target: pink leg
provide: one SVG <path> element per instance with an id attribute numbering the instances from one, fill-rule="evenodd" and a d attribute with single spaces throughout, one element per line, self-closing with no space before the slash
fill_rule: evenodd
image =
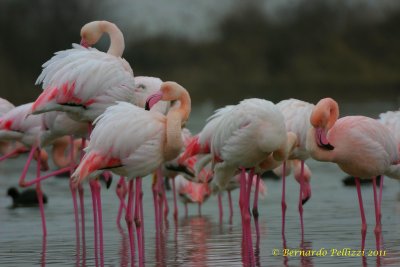
<path id="1" fill-rule="evenodd" d="M 188 217 L 188 205 L 185 201 L 185 217 Z"/>
<path id="2" fill-rule="evenodd" d="M 374 230 L 376 239 L 376 249 L 379 250 L 380 250 L 380 242 L 381 228 L 380 217 L 379 206 L 379 202 L 377 194 L 376 177 L 373 177 L 373 191 L 374 199 L 375 213 L 376 225 Z"/>
<path id="3" fill-rule="evenodd" d="M 142 247 L 143 249 L 142 242 L 143 242 L 142 235 L 141 227 L 143 226 L 142 223 L 140 216 L 140 189 L 141 191 L 140 184 L 141 179 L 138 177 L 135 179 L 136 183 L 135 188 L 136 186 L 136 191 L 135 193 L 136 195 L 134 213 L 134 219 L 136 227 L 136 231 L 138 247 L 139 260 L 139 264 L 140 266 L 143 262 L 143 254 Z"/>
<path id="4" fill-rule="evenodd" d="M 158 200 L 159 196 L 158 189 L 158 181 L 157 183 L 158 178 L 158 174 L 154 172 L 153 177 L 152 189 L 153 197 L 154 210 L 155 218 L 155 222 L 156 232 L 160 231 L 160 227 L 159 222 L 160 224 L 159 211 L 159 204 Z"/>
<path id="5" fill-rule="evenodd" d="M 174 207 L 174 212 L 173 217 L 174 215 L 174 220 L 177 221 L 178 217 L 178 209 L 177 202 L 176 191 L 175 178 L 172 178 L 172 189 L 173 193 Z"/>
<path id="6" fill-rule="evenodd" d="M 301 160 L 301 165 L 300 182 L 300 186 L 299 199 L 298 208 L 300 216 L 301 233 L 302 239 L 303 241 L 304 237 L 304 231 L 303 214 L 303 210 L 302 197 L 302 193 L 304 189 L 304 162 L 305 161 Z"/>
<path id="7" fill-rule="evenodd" d="M 80 204 L 81 220 L 82 238 L 82 244 L 84 251 L 85 249 L 85 217 L 84 200 L 84 190 L 82 184 L 80 184 L 78 185 L 78 189 Z"/>
<path id="8" fill-rule="evenodd" d="M 21 175 L 19 180 L 19 184 L 21 187 L 25 187 L 25 178 L 29 168 L 29 166 L 33 158 L 34 153 L 37 147 L 33 146 L 28 156 L 27 160 L 25 164 Z"/>
<path id="9" fill-rule="evenodd" d="M 379 219 L 381 222 L 381 212 L 382 196 L 382 191 L 383 187 L 384 177 L 382 174 L 380 177 L 380 183 L 379 198 Z"/>
<path id="10" fill-rule="evenodd" d="M 122 211 L 125 210 L 126 210 L 125 199 L 126 189 L 126 185 L 125 178 L 122 176 L 121 175 L 117 186 L 117 194 L 119 198 L 120 202 L 117 218 L 117 225 L 120 225 L 120 221 L 122 216 Z"/>
<path id="11" fill-rule="evenodd" d="M 126 211 L 126 217 L 125 217 L 127 224 L 129 237 L 131 254 L 131 265 L 134 266 L 134 251 L 135 249 L 133 231 L 133 218 L 132 214 L 133 204 L 134 198 L 133 200 L 134 195 L 133 190 L 133 179 L 129 180 L 128 189 L 128 203 Z"/>
<path id="12" fill-rule="evenodd" d="M 40 182 L 36 184 L 37 199 L 38 197 L 40 211 L 42 223 L 42 227 L 43 237 L 45 237 L 47 236 L 47 232 L 45 216 L 44 210 L 43 195 L 43 191 L 42 193 Z M 40 160 L 37 160 L 37 176 L 40 176 L 40 172 L 41 166 Z"/>
<path id="13" fill-rule="evenodd" d="M 0 162 L 11 157 L 20 153 L 21 153 L 21 149 L 19 148 L 16 149 L 10 152 L 9 153 L 4 155 L 0 157 Z"/>
<path id="14" fill-rule="evenodd" d="M 233 211 L 233 206 L 231 194 L 231 191 L 228 191 L 228 199 L 229 203 L 230 215 L 230 222 L 232 225 Z"/>
<path id="15" fill-rule="evenodd" d="M 77 202 L 77 198 L 76 194 L 77 190 L 76 186 L 73 184 L 71 178 L 69 182 L 70 189 L 72 196 L 74 213 L 74 217 L 76 234 L 76 241 L 77 253 L 79 256 L 80 246 L 80 240 L 79 225 L 78 206 Z"/>
<path id="16" fill-rule="evenodd" d="M 285 235 L 285 216 L 287 207 L 285 199 L 285 195 L 286 189 L 285 191 L 286 185 L 286 161 L 283 162 L 282 179 L 282 198 L 281 202 L 282 212 L 282 235 L 283 239 Z"/>
<path id="17" fill-rule="evenodd" d="M 259 216 L 258 207 L 258 199 L 259 191 L 260 175 L 257 175 L 256 185 L 255 192 L 254 196 L 253 207 L 252 211 L 254 219 L 257 220 Z"/>
<path id="18" fill-rule="evenodd" d="M 169 209 L 168 201 L 166 197 L 165 185 L 164 187 L 163 183 L 161 178 L 160 181 L 160 186 L 162 194 L 162 196 L 161 194 L 163 202 L 164 208 L 164 219 L 166 220 L 168 219 Z"/>
<path id="19" fill-rule="evenodd" d="M 89 183 L 90 185 L 92 197 L 93 219 L 94 227 L 94 241 L 95 261 L 95 265 L 98 266 L 98 234 L 97 236 L 98 231 L 98 227 L 97 222 L 98 222 L 97 207 L 96 188 L 96 181 L 92 180 L 91 179 Z"/>
<path id="20" fill-rule="evenodd" d="M 139 206 L 140 213 L 141 227 L 141 236 L 142 240 L 141 244 L 142 246 L 142 250 L 141 248 L 142 253 L 143 265 L 145 261 L 145 245 L 144 228 L 144 224 L 143 207 L 143 199 L 142 182 L 142 178 L 139 178 L 139 187 L 140 191 Z"/>
<path id="21" fill-rule="evenodd" d="M 95 180 L 96 184 L 96 202 L 98 211 L 97 216 L 98 214 L 99 235 L 100 255 L 100 265 L 103 266 L 104 266 L 104 252 L 103 233 L 102 214 L 101 192 L 101 186 L 98 180 Z"/>
<path id="22" fill-rule="evenodd" d="M 361 231 L 362 237 L 362 245 L 361 250 L 364 250 L 365 246 L 365 240 L 367 227 L 365 215 L 364 211 L 362 198 L 361 191 L 360 182 L 360 178 L 356 177 L 355 179 L 357 190 L 359 202 L 360 212 L 361 213 L 362 225 Z"/>
<path id="23" fill-rule="evenodd" d="M 247 190 L 246 203 L 245 218 L 247 237 L 248 248 L 249 258 L 253 265 L 255 261 L 253 247 L 252 239 L 251 224 L 250 204 L 250 200 L 251 190 L 254 174 L 254 168 L 252 168 L 249 173 L 247 183 L 248 181 Z"/>
<path id="24" fill-rule="evenodd" d="M 222 222 L 223 214 L 222 199 L 222 195 L 220 192 L 218 195 L 218 202 L 219 212 L 219 216 L 220 222 Z"/>

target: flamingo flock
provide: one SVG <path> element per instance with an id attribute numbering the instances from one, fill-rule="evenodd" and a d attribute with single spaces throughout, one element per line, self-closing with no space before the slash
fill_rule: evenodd
<path id="1" fill-rule="evenodd" d="M 381 219 L 381 207 L 383 175 L 400 180 L 400 111 L 391 111 L 381 114 L 379 119 L 357 116 L 340 117 L 338 103 L 331 98 L 321 99 L 316 105 L 295 99 L 287 99 L 276 104 L 265 99 L 252 98 L 218 109 L 209 118 L 201 131 L 193 135 L 184 127 L 190 116 L 191 108 L 190 88 L 186 89 L 178 83 L 145 76 L 136 77 L 128 62 L 122 58 L 125 46 L 123 34 L 115 24 L 105 21 L 93 21 L 81 27 L 81 44 L 73 44 L 71 49 L 58 52 L 44 64 L 36 83 L 44 89 L 34 102 L 15 107 L 5 99 L 0 100 L 0 161 L 25 153 L 30 153 L 18 183 L 23 187 L 35 185 L 41 215 L 44 237 L 47 233 L 41 181 L 58 174 L 68 172 L 74 210 L 77 244 L 84 239 L 84 219 L 83 184 L 88 180 L 92 196 L 96 265 L 104 266 L 104 262 L 100 175 L 110 182 L 112 174 L 120 176 L 116 189 L 117 199 L 120 203 L 117 220 L 118 226 L 124 213 L 128 231 L 132 267 L 136 259 L 140 267 L 145 264 L 144 222 L 143 197 L 142 179 L 153 179 L 152 188 L 156 231 L 160 231 L 169 212 L 165 186 L 171 185 L 174 197 L 174 221 L 178 218 L 177 195 L 187 208 L 187 203 L 198 203 L 200 212 L 201 204 L 214 195 L 218 195 L 220 218 L 223 216 L 221 194 L 227 191 L 231 219 L 233 215 L 232 190 L 239 189 L 239 203 L 242 226 L 242 247 L 244 260 L 251 266 L 255 265 L 251 219 L 258 230 L 258 199 L 266 194 L 266 186 L 260 178 L 263 173 L 272 170 L 282 177 L 282 236 L 285 235 L 286 194 L 285 177 L 292 171 L 299 184 L 299 209 L 301 235 L 304 236 L 303 206 L 311 197 L 311 170 L 304 161 L 310 158 L 320 161 L 336 163 L 343 171 L 355 177 L 361 217 L 362 249 L 364 249 L 367 226 L 360 187 L 360 179 L 373 179 L 376 245 L 379 250 L 382 230 Z M 106 54 L 93 47 L 105 33 L 110 37 L 110 46 Z M 36 177 L 30 181 L 25 181 L 32 158 L 37 161 Z M 58 170 L 42 175 L 42 171 L 49 171 L 48 159 L 53 160 Z M 378 176 L 382 176 L 379 193 L 375 181 Z M 252 211 L 250 207 L 252 192 L 254 196 Z"/>

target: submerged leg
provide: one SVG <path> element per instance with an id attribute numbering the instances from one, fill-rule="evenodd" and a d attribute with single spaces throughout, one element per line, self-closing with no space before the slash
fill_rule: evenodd
<path id="1" fill-rule="evenodd" d="M 356 177 L 355 179 L 357 190 L 358 197 L 360 210 L 362 222 L 361 232 L 362 236 L 362 245 L 361 250 L 364 250 L 365 246 L 365 242 L 367 226 L 366 221 L 363 205 L 362 197 L 361 192 L 360 182 L 360 178 Z"/>
<path id="2" fill-rule="evenodd" d="M 287 207 L 285 199 L 286 185 L 286 161 L 284 161 L 282 167 L 283 165 L 282 176 L 282 197 L 281 201 L 282 215 L 282 235 L 284 238 L 285 232 L 285 216 Z"/>

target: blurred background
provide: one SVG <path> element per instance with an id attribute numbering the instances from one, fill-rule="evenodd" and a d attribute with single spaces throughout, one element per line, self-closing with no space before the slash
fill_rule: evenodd
<path id="1" fill-rule="evenodd" d="M 164 80 L 175 80 L 189 90 L 194 104 L 211 103 L 212 107 L 228 104 L 234 104 L 244 98 L 257 97 L 268 99 L 275 102 L 291 97 L 313 102 L 327 96 L 335 97 L 341 103 L 385 103 L 385 110 L 398 109 L 400 104 L 400 1 L 370 0 L 335 1 L 321 0 L 253 0 L 249 1 L 231 0 L 206 0 L 196 1 L 174 0 L 136 0 L 108 1 L 104 0 L 68 1 L 38 0 L 34 3 L 30 0 L 0 0 L 0 96 L 18 104 L 34 101 L 42 89 L 34 84 L 41 71 L 41 65 L 57 51 L 70 48 L 72 43 L 80 43 L 80 28 L 86 23 L 93 20 L 108 20 L 117 24 L 124 34 L 126 45 L 124 56 L 131 65 L 135 75 L 156 76 Z M 109 40 L 105 36 L 97 47 L 101 50 L 107 50 Z"/>

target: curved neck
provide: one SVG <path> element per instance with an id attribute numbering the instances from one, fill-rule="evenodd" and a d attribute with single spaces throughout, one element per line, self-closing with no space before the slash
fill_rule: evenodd
<path id="1" fill-rule="evenodd" d="M 67 156 L 66 154 L 68 147 L 71 147 L 71 142 L 69 137 L 63 137 L 54 142 L 52 150 L 52 158 L 56 166 L 60 168 L 62 168 L 68 166 L 71 162 L 71 156 L 69 152 Z M 75 140 L 73 144 L 73 158 L 77 157 L 77 152 L 81 144 L 80 145 L 80 140 Z"/>
<path id="2" fill-rule="evenodd" d="M 336 101 L 330 98 L 326 98 L 321 100 L 320 100 L 315 107 L 310 117 L 310 121 L 314 128 L 323 127 L 321 128 L 329 129 L 334 125 L 339 116 L 339 109 L 338 105 Z"/>
<path id="3" fill-rule="evenodd" d="M 180 153 L 183 147 L 182 132 L 182 126 L 187 120 L 189 116 L 191 108 L 191 100 L 189 95 L 186 90 L 183 90 L 179 98 L 180 103 L 179 107 L 171 109 L 167 114 L 166 129 L 166 141 L 164 149 L 164 158 L 167 160 L 171 160 L 177 157 Z"/>
<path id="4" fill-rule="evenodd" d="M 123 34 L 115 24 L 105 21 L 101 21 L 100 24 L 100 29 L 108 34 L 110 38 L 110 46 L 107 52 L 108 54 L 113 55 L 117 57 L 122 57 L 123 51 L 124 53 L 125 44 Z"/>

